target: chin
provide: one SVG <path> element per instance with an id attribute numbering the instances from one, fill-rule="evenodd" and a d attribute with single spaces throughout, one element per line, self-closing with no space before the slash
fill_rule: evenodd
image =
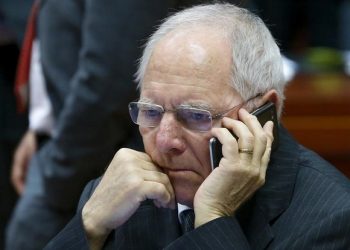
<path id="1" fill-rule="evenodd" d="M 188 170 L 177 170 L 173 171 L 169 170 L 165 172 L 168 175 L 175 192 L 176 201 L 184 205 L 191 207 L 193 207 L 193 201 L 196 193 L 199 187 L 202 183 L 204 180 L 203 176 L 199 174 L 196 172 Z"/>
<path id="2" fill-rule="evenodd" d="M 195 192 L 188 190 L 182 190 L 181 187 L 179 191 L 176 187 L 175 189 L 175 194 L 177 203 L 181 203 L 179 204 L 185 205 L 189 207 L 193 208 L 193 202 L 195 194 Z"/>
<path id="3" fill-rule="evenodd" d="M 201 183 L 192 182 L 189 180 L 186 181 L 182 180 L 171 179 L 171 180 L 175 193 L 176 200 L 177 202 L 190 207 L 193 207 L 193 201 L 196 193 Z"/>

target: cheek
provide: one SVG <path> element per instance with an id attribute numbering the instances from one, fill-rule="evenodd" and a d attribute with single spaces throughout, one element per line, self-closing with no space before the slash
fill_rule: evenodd
<path id="1" fill-rule="evenodd" d="M 185 162 L 191 162 L 188 165 L 192 166 L 194 171 L 185 173 L 176 173 L 172 172 L 169 176 L 172 182 L 175 192 L 176 198 L 178 203 L 184 204 L 188 206 L 193 206 L 192 202 L 197 191 L 200 186 L 206 178 L 211 172 L 209 156 L 208 138 L 204 137 L 199 137 L 194 140 L 192 136 L 192 140 L 188 148 L 188 157 Z"/>
<path id="2" fill-rule="evenodd" d="M 195 140 L 193 140 L 190 147 L 193 154 L 196 159 L 199 163 L 200 165 L 200 169 L 197 169 L 205 179 L 210 173 L 211 171 L 210 163 L 209 148 L 209 143 L 210 135 L 201 135 L 203 136 L 199 137 Z"/>
<path id="3" fill-rule="evenodd" d="M 148 155 L 151 155 L 151 152 L 154 151 L 155 147 L 156 147 L 155 142 L 155 133 L 149 128 L 145 128 L 139 127 L 139 131 L 142 137 L 143 142 L 145 151 Z"/>
<path id="4" fill-rule="evenodd" d="M 185 163 L 185 165 L 193 167 L 197 174 L 201 176 L 201 178 L 205 178 L 211 173 L 209 150 L 209 140 L 211 137 L 211 133 L 201 133 L 199 134 L 194 132 L 188 131 L 183 135 L 182 142 L 187 145 L 185 151 L 178 155 L 164 154 L 163 158 L 161 153 L 157 149 L 156 138 L 157 134 L 155 129 L 149 128 L 141 128 L 140 126 L 139 130 L 143 140 L 145 151 L 151 158 L 159 164 L 163 164 L 166 158 L 167 161 L 175 163 L 180 166 L 183 165 L 180 163 Z M 167 158 L 172 158 L 172 160 Z"/>

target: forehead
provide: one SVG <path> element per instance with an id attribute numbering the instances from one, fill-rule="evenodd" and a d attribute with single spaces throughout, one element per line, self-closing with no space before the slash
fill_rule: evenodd
<path id="1" fill-rule="evenodd" d="M 199 100 L 203 99 L 215 102 L 221 99 L 236 93 L 230 85 L 231 77 L 231 64 L 232 66 L 230 47 L 227 39 L 219 32 L 212 28 L 204 27 L 193 27 L 186 29 L 178 29 L 169 33 L 156 44 L 155 48 L 148 64 L 141 89 L 141 97 L 145 97 L 153 99 L 160 99 L 164 95 L 170 99 L 177 100 L 180 102 L 188 100 Z"/>

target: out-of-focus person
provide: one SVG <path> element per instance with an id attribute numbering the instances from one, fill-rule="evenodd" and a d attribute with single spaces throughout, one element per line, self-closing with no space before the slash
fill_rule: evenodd
<path id="1" fill-rule="evenodd" d="M 117 148 L 127 144 L 131 147 L 139 147 L 128 118 L 127 103 L 135 97 L 135 91 L 131 84 L 132 77 L 143 40 L 150 34 L 157 21 L 165 17 L 172 2 L 156 0 L 147 1 L 133 0 L 124 1 L 118 0 L 42 0 L 35 3 L 40 5 L 36 17 L 36 35 L 31 48 L 29 84 L 29 128 L 17 149 L 12 170 L 12 180 L 21 197 L 12 216 L 7 232 L 7 240 L 6 249 L 41 249 L 66 223 L 74 213 L 79 196 L 86 182 L 102 173 Z"/>
<path id="2" fill-rule="evenodd" d="M 21 0 L 1 0 L 0 3 L 0 249 L 4 249 L 5 228 L 9 218 L 17 200 L 17 195 L 11 183 L 10 178 L 12 160 L 15 149 L 21 137 L 25 131 L 27 124 L 27 115 L 24 113 L 19 115 L 16 111 L 16 104 L 14 92 L 14 80 L 18 56 L 26 23 L 27 16 L 29 12 L 32 0 L 23 1 Z"/>

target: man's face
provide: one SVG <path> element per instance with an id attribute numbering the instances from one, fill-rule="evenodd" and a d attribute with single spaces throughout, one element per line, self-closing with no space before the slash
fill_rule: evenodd
<path id="1" fill-rule="evenodd" d="M 169 109 L 173 110 L 180 105 L 190 105 L 196 107 L 208 107 L 213 115 L 241 103 L 242 99 L 229 85 L 230 81 L 231 53 L 228 45 L 224 39 L 216 32 L 207 28 L 197 28 L 195 29 L 171 32 L 157 44 L 148 65 L 142 86 L 140 99 L 149 102 L 163 106 L 165 110 Z M 211 136 L 211 131 L 205 132 L 192 131 L 184 127 L 176 118 L 175 113 L 166 111 L 158 127 L 152 128 L 140 127 L 140 132 L 142 136 L 146 152 L 152 159 L 169 177 L 175 191 L 177 202 L 187 205 L 192 206 L 194 195 L 201 184 L 211 171 L 210 167 L 208 142 Z M 213 124 L 220 127 L 220 121 Z"/>

